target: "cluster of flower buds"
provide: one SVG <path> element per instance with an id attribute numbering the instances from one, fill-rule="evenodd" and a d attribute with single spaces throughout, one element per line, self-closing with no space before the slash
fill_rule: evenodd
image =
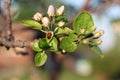
<path id="1" fill-rule="evenodd" d="M 92 33 L 91 36 L 90 35 L 87 35 L 87 37 L 85 37 L 82 42 L 85 44 L 93 44 L 93 45 L 100 45 L 102 43 L 102 40 L 101 39 L 94 41 L 91 42 L 91 40 L 95 39 L 97 39 L 104 34 L 104 31 L 103 30 L 101 30 L 95 33 Z M 85 29 L 81 29 L 81 34 L 85 34 L 86 31 Z M 94 27 L 92 27 L 92 30 L 95 30 L 97 28 L 94 26 Z M 88 37 L 89 36 L 89 37 Z"/>
<path id="2" fill-rule="evenodd" d="M 50 5 L 48 9 L 47 14 L 50 16 L 55 16 L 55 11 L 53 5 Z M 56 16 L 59 16 L 63 14 L 64 10 L 64 6 L 62 4 L 62 6 L 58 8 L 56 12 Z"/>
<path id="3" fill-rule="evenodd" d="M 48 8 L 47 14 L 48 14 L 47 18 L 45 15 L 44 18 L 42 14 L 38 12 L 34 14 L 33 19 L 39 22 L 41 22 L 44 27 L 49 27 L 49 26 L 51 22 L 49 21 L 51 21 L 50 18 L 51 17 L 57 16 L 61 16 L 63 14 L 64 10 L 64 6 L 63 5 L 59 8 L 56 10 L 56 14 L 55 11 L 55 10 L 53 6 L 54 5 L 50 5 Z M 57 26 L 60 27 L 64 25 L 66 23 L 62 21 L 61 21 L 57 23 Z"/>
<path id="4" fill-rule="evenodd" d="M 48 27 L 50 22 L 48 17 L 43 17 L 41 13 L 38 12 L 34 14 L 33 19 L 39 22 L 41 21 L 43 26 L 47 27 L 47 25 Z"/>
<path id="5" fill-rule="evenodd" d="M 85 39 L 82 41 L 84 44 L 88 44 L 99 45 L 102 43 L 102 40 L 100 39 L 94 42 L 90 43 L 90 39 Z"/>

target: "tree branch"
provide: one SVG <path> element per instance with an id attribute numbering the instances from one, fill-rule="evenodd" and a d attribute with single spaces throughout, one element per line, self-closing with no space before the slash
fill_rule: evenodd
<path id="1" fill-rule="evenodd" d="M 5 34 L 5 16 L 3 14 L 1 6 L 1 0 L 0 3 L 0 29 L 1 27 L 0 32 L 1 33 L 0 36 L 5 36 L 4 32 Z"/>
<path id="2" fill-rule="evenodd" d="M 12 41 L 14 39 L 12 33 L 12 25 L 11 27 L 12 23 L 11 21 L 10 10 L 11 0 L 6 0 L 5 4 L 4 5 L 5 10 L 6 22 L 6 27 L 5 25 L 6 29 L 5 27 L 6 32 L 5 30 L 6 34 L 5 32 L 6 36 L 5 37 L 10 41 Z"/>
<path id="3" fill-rule="evenodd" d="M 1 37 L 0 38 L 0 45 L 7 47 L 14 47 L 12 48 L 17 47 L 22 47 L 20 48 L 27 47 L 31 47 L 32 46 L 32 42 L 28 41 L 17 40 L 15 41 L 9 41 Z"/>
<path id="4" fill-rule="evenodd" d="M 6 0 L 6 2 L 4 4 L 5 17 L 6 23 L 5 21 L 5 26 L 3 26 L 2 33 L 3 35 L 0 36 L 0 46 L 4 46 L 9 49 L 10 47 L 14 47 L 12 48 L 17 47 L 21 47 L 19 48 L 27 47 L 31 47 L 34 41 L 33 42 L 27 41 L 18 40 L 14 41 L 14 38 L 12 32 L 12 23 L 10 13 L 10 9 L 11 1 L 13 0 Z"/>

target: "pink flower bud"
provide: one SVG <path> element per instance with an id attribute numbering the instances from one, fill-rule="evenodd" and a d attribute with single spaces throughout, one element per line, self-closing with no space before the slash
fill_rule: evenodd
<path id="1" fill-rule="evenodd" d="M 48 17 L 44 17 L 43 16 L 42 21 L 43 26 L 48 27 L 50 22 L 49 21 Z"/>
<path id="2" fill-rule="evenodd" d="M 53 5 L 50 5 L 48 9 L 47 14 L 50 16 L 54 16 L 54 9 Z"/>
<path id="3" fill-rule="evenodd" d="M 58 16 L 63 14 L 64 10 L 64 6 L 63 5 L 58 9 L 57 10 L 56 15 Z"/>
<path id="4" fill-rule="evenodd" d="M 38 12 L 34 14 L 33 19 L 37 21 L 40 21 L 42 18 L 42 14 Z"/>

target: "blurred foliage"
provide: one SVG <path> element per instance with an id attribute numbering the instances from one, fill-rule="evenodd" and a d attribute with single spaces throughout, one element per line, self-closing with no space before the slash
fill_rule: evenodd
<path id="1" fill-rule="evenodd" d="M 105 56 L 106 57 L 102 60 L 101 60 L 97 58 L 93 58 L 92 60 L 94 67 L 93 65 L 94 73 L 99 72 L 99 71 L 104 73 L 109 76 L 111 76 L 111 77 L 120 75 L 120 62 L 119 64 L 120 56 L 120 45 L 119 41 L 120 39 L 118 35 L 117 41 L 115 47 L 114 45 L 115 48 L 104 54 Z"/>

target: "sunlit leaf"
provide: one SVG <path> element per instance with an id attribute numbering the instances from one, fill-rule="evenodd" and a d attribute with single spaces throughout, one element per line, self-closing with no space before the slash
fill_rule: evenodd
<path id="1" fill-rule="evenodd" d="M 64 28 L 59 28 L 57 34 L 69 34 L 75 32 L 71 29 L 66 27 Z"/>
<path id="2" fill-rule="evenodd" d="M 64 16 L 63 15 L 59 16 L 56 18 L 55 19 L 56 22 L 62 21 L 66 22 L 67 20 L 68 19 Z"/>
<path id="3" fill-rule="evenodd" d="M 77 39 L 77 35 L 73 33 L 69 34 L 69 39 L 72 41 L 76 41 Z"/>
<path id="4" fill-rule="evenodd" d="M 91 33 L 92 32 L 92 28 L 91 30 L 92 26 L 94 26 L 94 23 L 92 17 L 87 11 L 84 11 L 78 15 L 73 23 L 73 29 L 74 29 L 76 33 L 80 34 L 80 30 L 83 29 L 84 29 L 88 32 L 86 33 Z"/>
<path id="5" fill-rule="evenodd" d="M 42 29 L 42 25 L 38 22 L 33 20 L 23 20 L 23 23 L 25 26 L 26 27 L 38 30 L 41 30 Z"/>
<path id="6" fill-rule="evenodd" d="M 49 49 L 50 47 L 46 39 L 47 38 L 43 38 L 39 40 L 39 44 L 38 44 L 40 48 L 46 50 L 44 49 Z"/>
<path id="7" fill-rule="evenodd" d="M 60 47 L 67 52 L 73 52 L 77 49 L 77 45 L 68 38 L 63 38 L 65 39 L 62 39 L 60 43 Z"/>
<path id="8" fill-rule="evenodd" d="M 97 45 L 89 45 L 89 46 L 93 52 L 94 51 L 96 53 L 97 53 L 102 57 L 100 58 L 104 58 L 104 55 L 103 55 L 101 50 L 100 49 Z"/>
<path id="9" fill-rule="evenodd" d="M 35 64 L 36 66 L 40 66 L 44 65 L 47 59 L 47 56 L 44 52 L 40 52 L 36 54 L 35 57 Z"/>
<path id="10" fill-rule="evenodd" d="M 58 49 L 58 41 L 54 36 L 50 43 L 51 49 L 53 51 L 57 51 Z"/>
<path id="11" fill-rule="evenodd" d="M 39 41 L 37 41 L 32 45 L 32 49 L 35 51 L 42 51 L 42 50 L 38 45 Z"/>

